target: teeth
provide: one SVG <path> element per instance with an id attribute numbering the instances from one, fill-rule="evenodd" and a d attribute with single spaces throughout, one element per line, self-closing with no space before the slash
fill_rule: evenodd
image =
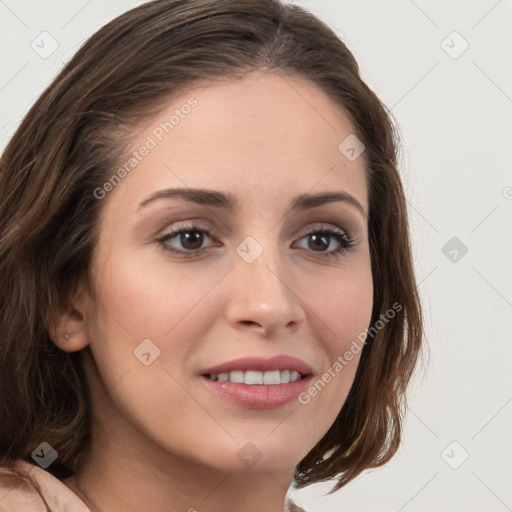
<path id="1" fill-rule="evenodd" d="M 263 373 L 256 371 L 246 371 L 245 374 L 245 384 L 252 385 L 262 385 L 263 383 Z"/>
<path id="2" fill-rule="evenodd" d="M 228 374 L 228 380 L 229 382 L 238 383 L 244 383 L 245 376 L 243 371 L 233 371 Z"/>
<path id="3" fill-rule="evenodd" d="M 275 371 L 269 371 L 262 374 L 263 382 L 263 384 L 268 385 L 276 385 L 281 383 L 280 373 L 279 369 Z"/>
<path id="4" fill-rule="evenodd" d="M 250 370 L 248 371 L 234 371 L 227 373 L 212 374 L 209 376 L 210 380 L 222 382 L 242 383 L 248 385 L 271 385 L 286 384 L 300 380 L 301 374 L 296 371 L 285 370 L 281 371 L 277 370 L 264 372 Z"/>
<path id="5" fill-rule="evenodd" d="M 293 381 L 299 380 L 300 376 L 300 373 L 296 371 L 292 371 L 290 374 L 290 382 L 295 382 Z"/>

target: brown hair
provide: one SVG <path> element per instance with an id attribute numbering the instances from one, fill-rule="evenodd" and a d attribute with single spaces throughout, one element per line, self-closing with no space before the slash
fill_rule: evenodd
<path id="1" fill-rule="evenodd" d="M 203 79 L 236 78 L 251 71 L 266 70 L 308 80 L 322 90 L 346 112 L 365 147 L 364 155 L 369 187 L 369 238 L 374 289 L 371 326 L 396 302 L 403 307 L 376 333 L 368 336 L 350 394 L 330 430 L 295 468 L 294 483 L 297 488 L 336 477 L 334 492 L 368 468 L 378 467 L 388 461 L 399 448 L 407 387 L 416 364 L 423 338 L 422 315 L 412 265 L 405 197 L 398 173 L 397 133 L 388 111 L 361 78 L 355 58 L 334 32 L 305 9 L 271 0 L 157 0 L 143 5 L 116 18 L 92 36 L 52 82 L 27 114 L 0 159 L 0 283 L 0 465 L 7 465 L 19 457 L 31 462 L 31 452 L 44 440 L 58 452 L 58 458 L 47 470 L 61 479 L 72 474 L 76 458 L 90 442 L 91 405 L 80 351 L 71 353 L 59 350 L 50 338 L 50 313 L 66 300 L 82 279 L 88 283 L 89 264 L 95 245 L 98 214 L 103 204 L 92 192 L 110 176 L 129 147 L 134 126 L 193 83 Z"/>

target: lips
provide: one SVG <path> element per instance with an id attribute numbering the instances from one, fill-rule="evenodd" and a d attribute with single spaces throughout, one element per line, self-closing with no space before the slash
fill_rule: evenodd
<path id="1" fill-rule="evenodd" d="M 246 357 L 237 359 L 208 368 L 201 372 L 201 382 L 214 395 L 237 406 L 252 409 L 275 409 L 296 401 L 298 396 L 305 390 L 312 380 L 313 371 L 310 365 L 300 359 L 286 355 L 279 355 L 267 359 L 259 357 Z M 277 374 L 279 374 L 279 383 L 277 383 Z"/>

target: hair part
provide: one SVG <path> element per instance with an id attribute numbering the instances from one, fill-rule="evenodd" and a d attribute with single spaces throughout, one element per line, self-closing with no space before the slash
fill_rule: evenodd
<path id="1" fill-rule="evenodd" d="M 83 351 L 68 353 L 57 348 L 51 339 L 52 313 L 65 304 L 81 282 L 91 287 L 90 264 L 97 237 L 99 214 L 104 203 L 92 194 L 125 159 L 137 127 L 176 96 L 199 81 L 238 78 L 254 71 L 268 71 L 311 81 L 346 112 L 365 147 L 364 157 L 369 187 L 369 238 L 374 291 L 371 326 L 396 302 L 404 307 L 377 333 L 368 336 L 350 393 L 332 427 L 296 468 L 294 483 L 297 488 L 336 478 L 335 492 L 366 469 L 384 465 L 396 452 L 400 443 L 406 391 L 422 345 L 421 309 L 413 271 L 405 197 L 397 168 L 398 135 L 390 113 L 361 78 L 355 57 L 333 31 L 303 8 L 273 0 L 156 0 L 129 11 L 107 24 L 86 42 L 34 104 L 15 133 L 0 160 L 0 396 L 0 465 L 7 465 L 18 457 L 31 461 L 31 453 L 43 440 L 49 443 L 60 455 L 47 471 L 58 477 L 71 476 L 77 457 L 91 442 L 91 403 L 83 365 Z"/>

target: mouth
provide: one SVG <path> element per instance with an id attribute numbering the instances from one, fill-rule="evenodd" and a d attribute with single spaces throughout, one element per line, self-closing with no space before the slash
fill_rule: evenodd
<path id="1" fill-rule="evenodd" d="M 221 364 L 201 372 L 200 376 L 203 383 L 214 395 L 235 405 L 250 409 L 275 409 L 297 400 L 299 395 L 306 390 L 313 377 L 313 370 L 308 364 L 301 360 L 290 356 L 282 355 L 267 359 L 252 357 L 247 357 Z"/>

